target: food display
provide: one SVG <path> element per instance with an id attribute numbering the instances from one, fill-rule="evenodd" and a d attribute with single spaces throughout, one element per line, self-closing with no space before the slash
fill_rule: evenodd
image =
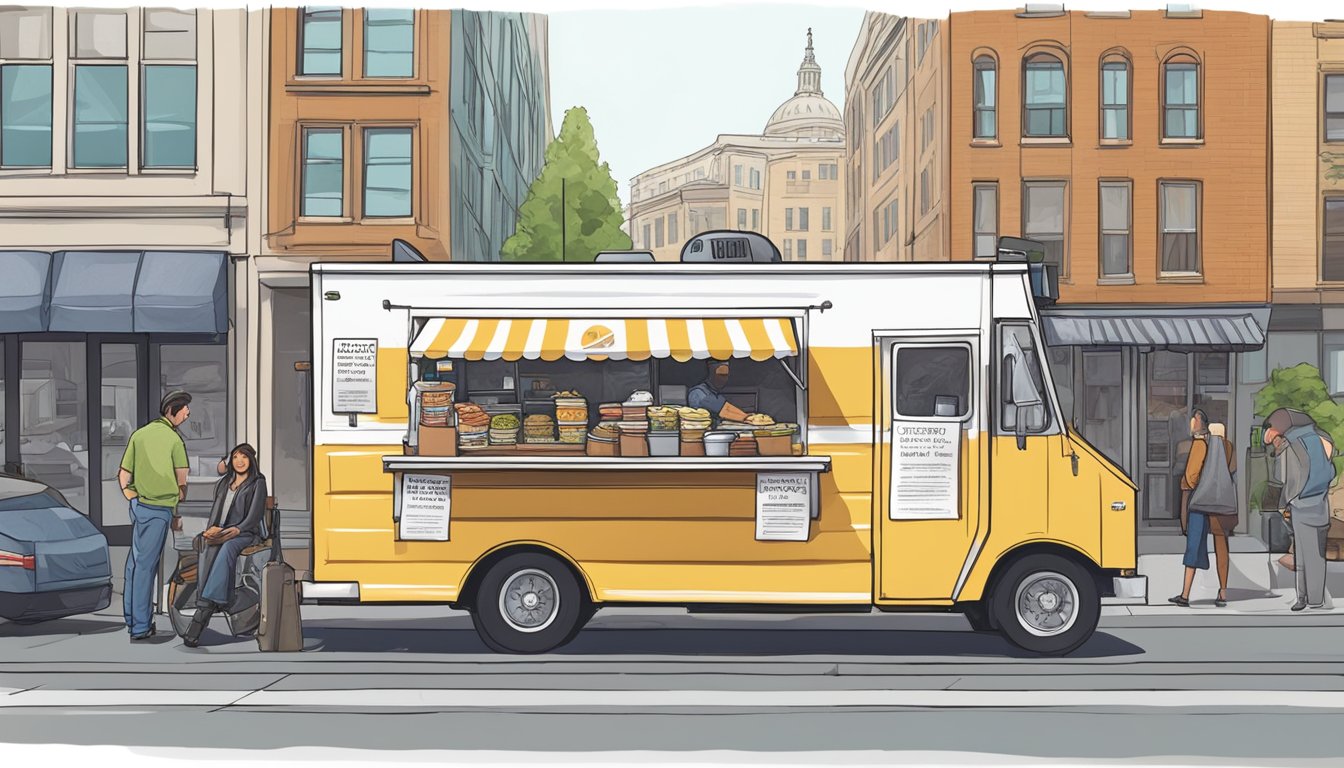
<path id="1" fill-rule="evenodd" d="M 455 385 L 450 382 L 416 382 L 415 394 L 419 401 L 419 425 L 430 427 L 441 427 L 452 426 L 452 419 Z"/>
<path id="2" fill-rule="evenodd" d="M 556 439 L 556 428 L 555 419 L 548 414 L 533 414 L 527 416 L 524 420 L 522 429 L 524 442 L 531 444 L 539 444 L 554 443 Z"/>
<path id="3" fill-rule="evenodd" d="M 745 423 L 752 426 L 767 426 L 775 424 L 774 420 L 770 415 L 759 413 L 748 414 L 745 420 Z"/>
<path id="4" fill-rule="evenodd" d="M 576 391 L 563 391 L 558 393 L 553 397 L 556 410 L 555 417 L 556 422 L 562 426 L 567 425 L 581 425 L 586 428 L 588 421 L 588 409 L 586 399 Z"/>
<path id="5" fill-rule="evenodd" d="M 758 449 L 756 437 L 750 433 L 739 433 L 736 438 L 731 444 L 729 450 L 729 456 L 758 456 Z"/>
<path id="6" fill-rule="evenodd" d="M 617 422 L 621 420 L 623 416 L 623 409 L 621 403 L 604 403 L 599 406 L 599 417 L 602 422 Z"/>
<path id="7" fill-rule="evenodd" d="M 679 428 L 680 417 L 678 408 L 674 406 L 651 406 L 646 409 L 651 431 L 668 432 L 676 432 Z"/>
<path id="8" fill-rule="evenodd" d="M 454 405 L 458 421 L 459 446 L 463 448 L 479 448 L 488 446 L 488 434 L 490 426 L 490 419 L 481 406 L 468 402 Z"/>
<path id="9" fill-rule="evenodd" d="M 489 445 L 517 445 L 521 423 L 516 415 L 506 413 L 493 416 L 489 423 Z"/>

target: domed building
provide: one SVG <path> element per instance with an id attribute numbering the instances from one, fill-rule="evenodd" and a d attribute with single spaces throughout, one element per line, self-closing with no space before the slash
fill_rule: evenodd
<path id="1" fill-rule="evenodd" d="M 842 261 L 844 188 L 840 175 L 845 153 L 844 124 L 840 109 L 821 90 L 821 68 L 815 58 L 810 28 L 802 62 L 796 74 L 796 90 L 771 114 L 761 134 L 722 134 L 708 147 L 641 173 L 631 180 L 627 223 L 635 248 L 651 250 L 659 261 L 679 261 L 681 247 L 697 233 L 718 229 L 756 231 L 770 238 L 788 261 Z"/>

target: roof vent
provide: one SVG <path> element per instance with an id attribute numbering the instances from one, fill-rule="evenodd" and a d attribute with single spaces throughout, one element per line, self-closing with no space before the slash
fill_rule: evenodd
<path id="1" fill-rule="evenodd" d="M 680 260 L 685 263 L 777 263 L 783 261 L 780 251 L 769 239 L 758 233 L 732 230 L 714 230 L 694 235 L 682 248 Z"/>
<path id="2" fill-rule="evenodd" d="M 1026 3 L 1022 11 L 1017 15 L 1020 17 L 1053 17 L 1060 16 L 1065 14 L 1064 4 L 1060 3 Z"/>

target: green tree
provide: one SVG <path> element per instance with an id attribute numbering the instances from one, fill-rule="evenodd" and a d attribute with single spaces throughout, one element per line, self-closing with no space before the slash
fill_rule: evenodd
<path id="1" fill-rule="evenodd" d="M 1330 395 L 1326 384 L 1316 367 L 1306 363 L 1287 368 L 1280 368 L 1273 371 L 1269 382 L 1255 397 L 1255 411 L 1258 418 L 1263 419 L 1278 408 L 1289 408 L 1301 411 L 1310 416 L 1321 430 L 1327 433 L 1335 446 L 1344 448 L 1344 405 L 1335 402 Z M 1334 457 L 1337 477 L 1344 478 L 1344 456 Z"/>
<path id="2" fill-rule="evenodd" d="M 543 168 L 531 186 L 519 214 L 517 228 L 500 250 L 504 261 L 591 262 L 600 251 L 631 249 L 631 238 L 620 229 L 623 219 L 615 182 L 607 163 L 600 161 L 594 130 L 585 107 L 573 107 L 566 112 L 559 135 L 547 146 Z"/>

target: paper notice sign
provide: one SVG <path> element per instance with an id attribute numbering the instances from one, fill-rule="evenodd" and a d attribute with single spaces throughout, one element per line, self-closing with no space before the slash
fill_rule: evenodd
<path id="1" fill-rule="evenodd" d="M 398 520 L 398 540 L 448 541 L 451 499 L 451 476 L 403 473 L 395 501 Z"/>
<path id="2" fill-rule="evenodd" d="M 812 489 L 813 476 L 809 473 L 758 473 L 756 499 L 756 541 L 807 541 L 810 530 L 811 510 L 813 498 Z"/>
<path id="3" fill-rule="evenodd" d="M 959 502 L 961 425 L 923 422 L 893 422 L 891 454 L 891 496 L 888 515 L 892 520 L 955 519 L 959 518 Z"/>
<path id="4" fill-rule="evenodd" d="M 376 388 L 378 343 L 376 339 L 334 339 L 333 344 L 332 371 L 332 412 L 339 414 L 361 413 L 366 414 L 378 413 Z"/>

